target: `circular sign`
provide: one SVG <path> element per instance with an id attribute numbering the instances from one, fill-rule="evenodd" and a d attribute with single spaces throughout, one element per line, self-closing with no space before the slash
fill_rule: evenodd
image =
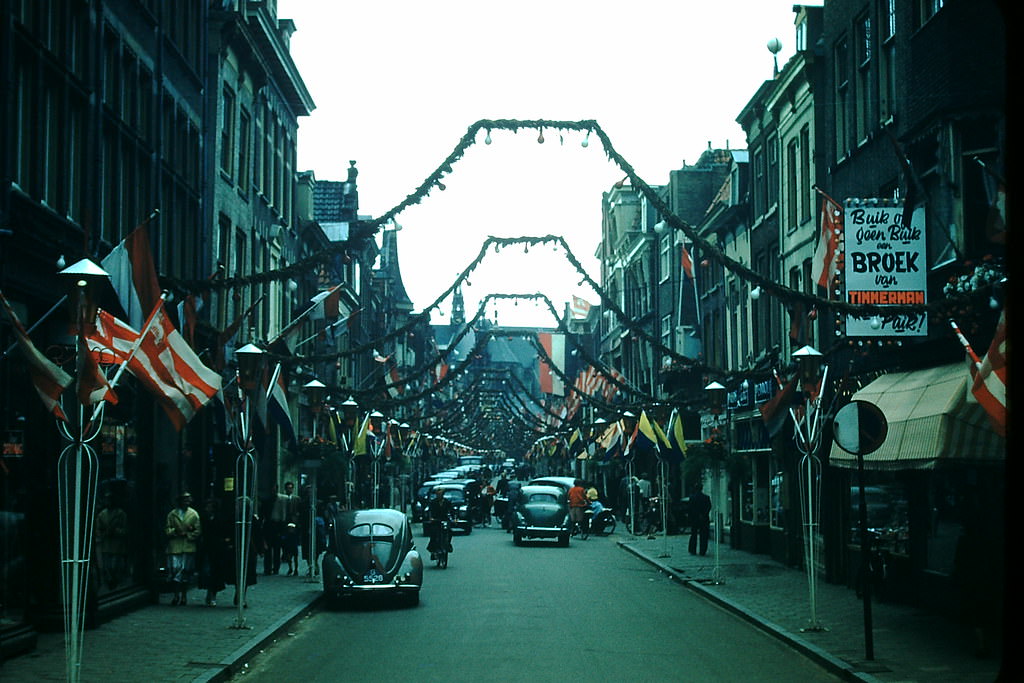
<path id="1" fill-rule="evenodd" d="M 875 404 L 861 400 L 854 400 L 836 412 L 833 424 L 833 439 L 840 448 L 854 455 L 864 455 L 874 452 L 884 443 L 887 433 L 887 421 L 881 410 Z"/>

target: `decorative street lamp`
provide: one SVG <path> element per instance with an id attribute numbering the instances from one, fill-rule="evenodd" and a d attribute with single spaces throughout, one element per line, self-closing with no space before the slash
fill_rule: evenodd
<path id="1" fill-rule="evenodd" d="M 343 419 L 346 426 L 346 446 L 348 461 L 348 466 L 345 487 L 345 499 L 346 509 L 352 509 L 352 497 L 355 484 L 355 462 L 353 449 L 355 438 L 354 429 L 359 410 L 358 404 L 350 395 L 341 405 Z"/>
<path id="2" fill-rule="evenodd" d="M 265 355 L 262 349 L 250 343 L 235 351 L 236 375 L 241 407 L 238 417 L 237 431 L 238 437 L 236 445 L 239 451 L 235 467 L 236 514 L 235 527 L 236 554 L 235 563 L 238 596 L 236 618 L 233 627 L 238 629 L 247 628 L 243 611 L 246 604 L 247 581 L 249 558 L 252 545 L 252 522 L 256 514 L 257 465 L 251 427 L 255 396 L 263 370 Z"/>
<path id="3" fill-rule="evenodd" d="M 384 443 L 382 436 L 377 436 L 374 441 L 371 447 L 372 451 L 372 508 L 378 508 L 380 469 L 380 464 L 379 459 L 383 449 Z M 384 419 L 384 415 L 377 410 L 373 410 L 369 415 L 370 423 L 375 435 L 381 435 L 381 431 L 383 427 Z"/>
<path id="4" fill-rule="evenodd" d="M 721 576 L 720 559 L 721 533 L 723 522 L 719 504 L 721 492 L 720 487 L 721 463 L 715 461 L 712 474 L 712 516 L 714 520 L 714 563 L 711 583 L 716 584 L 724 583 Z M 712 381 L 704 389 L 711 415 L 713 419 L 712 426 L 713 430 L 718 430 L 722 423 L 722 414 L 725 413 L 725 435 L 722 439 L 728 442 L 729 422 L 730 417 L 726 403 L 726 387 L 717 381 Z"/>
<path id="5" fill-rule="evenodd" d="M 634 459 L 631 453 L 627 460 L 628 500 L 629 505 L 630 533 L 636 535 L 636 526 L 635 519 L 637 515 L 634 479 Z M 637 417 L 633 412 L 627 410 L 622 416 L 623 432 L 624 430 L 623 438 L 624 442 L 628 442 L 629 436 L 636 427 Z"/>
<path id="6" fill-rule="evenodd" d="M 316 519 L 317 485 L 318 471 L 321 465 L 319 458 L 311 458 L 304 461 L 303 466 L 309 471 L 309 486 L 308 490 L 309 502 L 309 544 L 308 548 L 310 565 L 307 577 L 307 582 L 315 582 L 318 574 L 316 551 Z M 312 438 L 315 445 L 317 437 L 319 415 L 322 411 L 325 395 L 326 386 L 315 378 L 304 384 L 303 388 L 308 398 L 310 410 L 313 416 L 312 427 Z M 329 414 L 327 419 L 331 419 Z"/>
<path id="7" fill-rule="evenodd" d="M 84 616 L 93 537 L 92 533 L 99 473 L 98 457 L 92 443 L 101 431 L 104 400 L 99 400 L 90 418 L 87 414 L 87 407 L 78 402 L 76 427 L 59 419 L 56 426 L 68 443 L 63 449 L 58 461 L 58 477 L 62 587 L 65 617 L 66 670 L 68 681 L 77 682 L 80 678 L 81 660 L 84 641 Z M 59 275 L 68 280 L 74 289 L 70 298 L 76 327 L 95 320 L 94 289 L 110 277 L 108 273 L 90 260 L 84 259 L 60 271 Z M 77 354 L 90 353 L 79 345 Z"/>
<path id="8" fill-rule="evenodd" d="M 801 506 L 805 530 L 804 540 L 806 569 L 808 580 L 810 619 L 806 631 L 819 631 L 824 630 L 817 620 L 816 609 L 817 556 L 815 541 L 820 515 L 821 463 L 816 453 L 820 446 L 822 429 L 821 394 L 826 382 L 828 370 L 822 354 L 811 346 L 805 346 L 792 353 L 792 357 L 797 363 L 804 400 L 801 412 L 791 406 L 790 413 L 794 423 L 795 440 L 802 454 L 799 471 L 800 478 Z"/>

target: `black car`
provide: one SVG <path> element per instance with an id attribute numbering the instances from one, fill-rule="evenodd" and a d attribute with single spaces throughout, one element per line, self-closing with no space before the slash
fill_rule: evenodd
<path id="1" fill-rule="evenodd" d="M 328 543 L 322 561 L 323 590 L 328 599 L 335 603 L 358 596 L 395 596 L 412 605 L 418 604 L 423 574 L 422 560 L 415 546 L 410 526 L 404 513 L 393 509 L 344 510 L 326 516 Z"/>
<path id="2" fill-rule="evenodd" d="M 522 487 L 514 511 L 513 540 L 516 545 L 521 545 L 526 539 L 554 539 L 562 546 L 569 546 L 570 532 L 567 497 L 561 487 L 529 484 Z"/>

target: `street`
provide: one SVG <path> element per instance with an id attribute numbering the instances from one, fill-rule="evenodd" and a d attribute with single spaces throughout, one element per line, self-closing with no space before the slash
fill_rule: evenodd
<path id="1" fill-rule="evenodd" d="M 367 606 L 320 610 L 298 623 L 289 635 L 255 657 L 235 680 L 369 681 L 394 680 L 439 681 L 562 681 L 595 676 L 611 681 L 831 681 L 838 680 L 779 642 L 694 594 L 618 547 L 614 536 L 575 540 L 565 549 L 542 541 L 515 548 L 509 535 L 495 527 L 475 529 L 470 536 L 456 536 L 448 569 L 426 568 L 420 607 Z M 422 551 L 426 541 L 418 535 L 417 543 Z"/>

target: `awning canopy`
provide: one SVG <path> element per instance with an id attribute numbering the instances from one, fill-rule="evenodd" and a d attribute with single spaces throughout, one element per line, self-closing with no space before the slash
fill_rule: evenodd
<path id="1" fill-rule="evenodd" d="M 880 470 L 932 469 L 939 465 L 998 463 L 1005 461 L 1007 442 L 992 429 L 984 409 L 968 394 L 969 369 L 963 364 L 954 364 L 909 372 L 891 373 L 878 378 L 854 394 L 853 399 L 867 401 L 878 406 L 888 421 L 888 431 L 885 441 L 878 450 L 863 457 L 865 469 Z M 845 468 L 857 468 L 857 457 L 832 443 L 829 464 Z"/>

